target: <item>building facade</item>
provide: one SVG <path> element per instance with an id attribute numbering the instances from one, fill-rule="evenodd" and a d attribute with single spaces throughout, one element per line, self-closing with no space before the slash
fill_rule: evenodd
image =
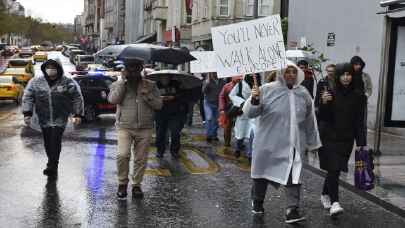
<path id="1" fill-rule="evenodd" d="M 105 0 L 104 23 L 104 28 L 105 32 L 104 43 L 109 44 L 114 44 L 123 43 L 125 39 L 125 0 Z"/>
<path id="2" fill-rule="evenodd" d="M 164 39 L 164 34 L 166 30 L 168 10 L 168 0 L 144 0 L 144 37 L 151 37 L 156 36 L 156 42 L 161 44 L 165 44 Z"/>
<path id="3" fill-rule="evenodd" d="M 181 0 L 179 1 L 168 1 L 168 14 L 167 19 L 166 30 L 163 36 L 163 42 L 168 46 L 187 47 L 188 49 L 192 49 L 192 42 L 191 37 L 192 33 L 191 28 L 192 30 L 192 0 Z"/>
<path id="4" fill-rule="evenodd" d="M 133 43 L 137 41 L 138 39 L 144 35 L 144 0 L 132 1 L 134 0 L 126 0 L 125 5 L 125 27 L 124 31 L 125 35 L 125 42 L 128 43 Z"/>
<path id="5" fill-rule="evenodd" d="M 254 19 L 254 0 L 193 0 L 192 17 L 192 42 L 195 49 L 204 50 L 212 50 L 211 28 L 214 27 Z M 281 0 L 259 0 L 258 12 L 258 16 L 262 17 L 280 13 Z"/>

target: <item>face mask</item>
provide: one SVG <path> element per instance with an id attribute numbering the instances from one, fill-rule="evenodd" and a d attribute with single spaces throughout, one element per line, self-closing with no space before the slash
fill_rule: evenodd
<path id="1" fill-rule="evenodd" d="M 46 69 L 46 72 L 48 76 L 52 77 L 57 75 L 57 70 L 55 69 Z"/>

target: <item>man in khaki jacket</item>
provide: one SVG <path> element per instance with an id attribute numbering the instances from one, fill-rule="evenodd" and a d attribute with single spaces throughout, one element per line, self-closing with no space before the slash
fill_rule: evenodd
<path id="1" fill-rule="evenodd" d="M 118 187 L 117 197 L 120 199 L 126 199 L 127 195 L 128 178 L 129 170 L 129 164 L 132 146 L 133 146 L 134 160 L 132 182 L 133 186 L 131 195 L 135 198 L 142 198 L 143 194 L 141 184 L 147 164 L 148 150 L 152 136 L 154 112 L 161 109 L 162 105 L 162 100 L 158 89 L 154 82 L 142 78 L 141 73 L 143 69 L 143 60 L 136 58 L 128 58 L 124 60 L 125 67 L 122 79 L 113 83 L 108 98 L 109 102 L 113 104 L 117 104 L 116 120 L 116 124 L 118 132 L 118 153 L 117 157 L 118 177 L 119 186 Z"/>

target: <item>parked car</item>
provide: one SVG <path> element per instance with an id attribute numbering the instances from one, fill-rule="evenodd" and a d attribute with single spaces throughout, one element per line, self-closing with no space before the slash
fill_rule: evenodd
<path id="1" fill-rule="evenodd" d="M 35 73 L 34 67 L 32 63 L 32 59 L 9 59 L 7 67 L 10 68 L 25 68 L 27 72 L 32 74 L 33 76 Z"/>
<path id="2" fill-rule="evenodd" d="M 76 64 L 75 63 L 74 61 L 76 56 L 79 55 L 86 55 L 85 51 L 78 49 L 74 49 L 70 51 L 69 55 L 69 59 L 72 64 Z"/>
<path id="3" fill-rule="evenodd" d="M 13 56 L 15 54 L 13 50 L 13 49 L 8 46 L 7 45 L 2 53 L 2 56 L 7 57 Z"/>
<path id="4" fill-rule="evenodd" d="M 0 79 L 0 100 L 14 100 L 17 104 L 21 104 L 23 92 L 23 87 L 19 82 L 17 78 L 13 76 L 1 76 Z"/>
<path id="5" fill-rule="evenodd" d="M 66 47 L 62 53 L 64 55 L 67 57 L 70 57 L 70 54 L 72 50 L 80 50 L 76 47 L 72 46 L 66 46 Z"/>
<path id="6" fill-rule="evenodd" d="M 63 45 L 59 45 L 55 47 L 55 51 L 63 51 Z"/>
<path id="7" fill-rule="evenodd" d="M 34 63 L 39 62 L 44 62 L 48 60 L 48 54 L 46 52 L 40 51 L 38 51 L 34 54 L 33 59 Z"/>
<path id="8" fill-rule="evenodd" d="M 106 114 L 115 113 L 116 109 L 116 106 L 109 103 L 107 99 L 110 91 L 110 85 L 116 80 L 112 77 L 106 76 L 101 72 L 95 72 L 82 76 L 76 76 L 72 78 L 79 84 L 84 99 L 85 121 L 90 122 L 96 120 L 97 116 L 101 114 Z"/>
<path id="9" fill-rule="evenodd" d="M 31 58 L 34 54 L 34 53 L 31 48 L 22 48 L 20 52 L 19 53 L 19 57 L 22 58 Z"/>
<path id="10" fill-rule="evenodd" d="M 87 68 L 88 64 L 94 64 L 94 62 L 95 60 L 93 55 L 76 55 L 75 59 L 74 63 L 75 61 L 76 70 L 79 71 L 85 70 Z"/>
<path id="11" fill-rule="evenodd" d="M 33 45 L 32 44 L 31 49 L 33 52 L 33 53 L 37 53 L 35 52 L 39 51 L 40 47 L 40 45 Z"/>
<path id="12" fill-rule="evenodd" d="M 28 82 L 33 76 L 32 74 L 28 72 L 26 68 L 6 68 L 6 70 L 0 74 L 0 77 L 7 76 L 12 76 L 16 77 L 16 79 L 24 85 L 26 85 Z"/>
<path id="13" fill-rule="evenodd" d="M 48 41 L 45 41 L 41 43 L 39 49 L 41 51 L 52 51 L 54 50 L 54 46 L 52 42 Z"/>

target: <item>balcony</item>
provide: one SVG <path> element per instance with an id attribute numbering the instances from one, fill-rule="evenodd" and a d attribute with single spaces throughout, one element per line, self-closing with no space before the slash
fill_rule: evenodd
<path id="1" fill-rule="evenodd" d="M 166 6 L 155 6 L 152 10 L 153 19 L 156 20 L 167 20 L 167 15 L 168 7 Z"/>

